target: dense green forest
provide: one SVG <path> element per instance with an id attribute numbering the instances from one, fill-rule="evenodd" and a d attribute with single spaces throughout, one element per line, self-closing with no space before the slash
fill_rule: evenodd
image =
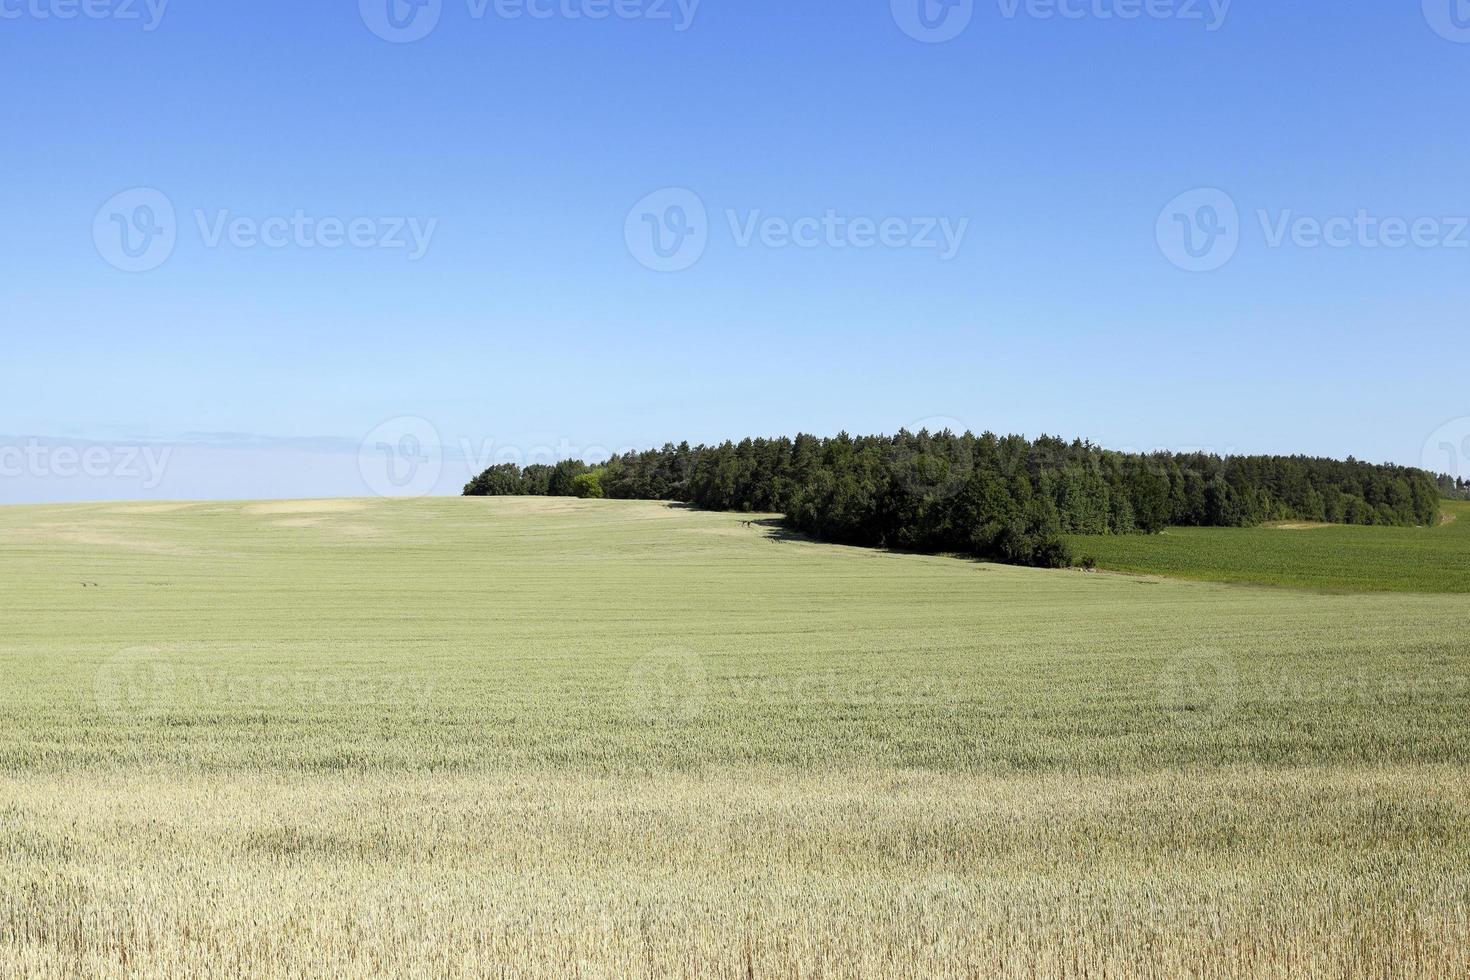
<path id="1" fill-rule="evenodd" d="M 714 510 L 782 513 L 791 528 L 825 541 L 930 552 L 957 552 L 1010 563 L 1056 567 L 1073 563 L 1062 534 L 1151 533 L 1169 526 L 1247 526 L 1276 519 L 1372 525 L 1428 525 L 1438 522 L 1441 489 L 1433 474 L 1405 467 L 1303 457 L 1223 457 L 1207 454 L 1125 454 L 1061 438 L 903 432 L 894 436 L 752 439 L 710 447 L 681 445 L 621 455 L 597 466 L 574 460 L 548 465 L 490 467 L 464 488 L 469 496 L 538 495 L 670 500 Z"/>

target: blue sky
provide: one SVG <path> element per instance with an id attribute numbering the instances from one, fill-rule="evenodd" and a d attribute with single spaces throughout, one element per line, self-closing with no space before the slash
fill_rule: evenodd
<path id="1" fill-rule="evenodd" d="M 1083 436 L 1112 447 L 1325 454 L 1455 467 L 1470 476 L 1470 401 L 1465 380 L 1470 293 L 1470 143 L 1462 101 L 1470 70 L 1470 5 L 1457 0 L 1335 6 L 1216 0 L 1015 0 L 762 3 L 701 0 L 445 0 L 421 9 L 391 0 L 236 4 L 99 0 L 76 18 L 82 0 L 0 0 L 1 214 L 0 318 L 5 341 L 0 438 L 0 501 L 454 492 L 480 461 L 753 435 L 888 431 L 941 418 L 976 429 Z M 371 470 L 379 445 L 434 461 L 434 480 L 401 487 Z M 120 455 L 142 445 L 172 449 L 162 480 L 126 475 Z M 649 245 L 652 229 L 693 228 L 667 272 Z M 49 456 L 61 447 L 113 454 L 87 478 Z"/>

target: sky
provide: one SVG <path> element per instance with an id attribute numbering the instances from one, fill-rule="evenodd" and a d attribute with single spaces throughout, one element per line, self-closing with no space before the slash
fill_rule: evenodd
<path id="1" fill-rule="evenodd" d="M 951 427 L 1085 438 L 1112 448 L 1351 456 L 1470 474 L 1470 135 L 1463 104 L 1470 73 L 1470 1 L 1345 5 L 1213 0 L 332 0 L 231 4 L 198 0 L 0 0 L 0 215 L 0 502 L 454 493 L 482 466 L 748 436 Z"/>

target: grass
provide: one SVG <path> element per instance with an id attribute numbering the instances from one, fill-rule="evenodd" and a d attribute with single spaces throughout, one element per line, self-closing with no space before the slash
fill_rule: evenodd
<path id="1" fill-rule="evenodd" d="M 1202 581 L 1261 584 L 1341 592 L 1381 592 L 1470 593 L 1470 502 L 1445 502 L 1445 523 L 1435 528 L 1352 527 L 1333 525 L 1292 523 L 1246 529 L 1172 528 L 1160 535 L 1069 536 L 1077 554 L 1094 556 L 1100 568 L 1133 573 L 1156 574 Z"/>
<path id="2" fill-rule="evenodd" d="M 762 976 L 1443 976 L 1463 974 L 1470 941 L 1470 652 L 1463 595 L 1332 594 L 1006 567 L 788 541 L 734 517 L 637 502 L 455 500 L 0 508 L 0 975 Z M 1330 531 L 1260 531 L 1299 543 Z"/>

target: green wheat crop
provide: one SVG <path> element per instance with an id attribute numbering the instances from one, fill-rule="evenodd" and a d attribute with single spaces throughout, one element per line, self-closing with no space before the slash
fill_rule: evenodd
<path id="1" fill-rule="evenodd" d="M 653 503 L 488 499 L 0 508 L 0 976 L 1024 977 L 1448 977 L 1470 972 L 1470 597 L 1454 594 L 1339 594 L 1010 567 L 812 544 L 743 518 Z M 1446 561 L 1465 562 L 1470 540 L 1447 534 Z M 1259 530 L 1293 543 L 1334 532 Z"/>

